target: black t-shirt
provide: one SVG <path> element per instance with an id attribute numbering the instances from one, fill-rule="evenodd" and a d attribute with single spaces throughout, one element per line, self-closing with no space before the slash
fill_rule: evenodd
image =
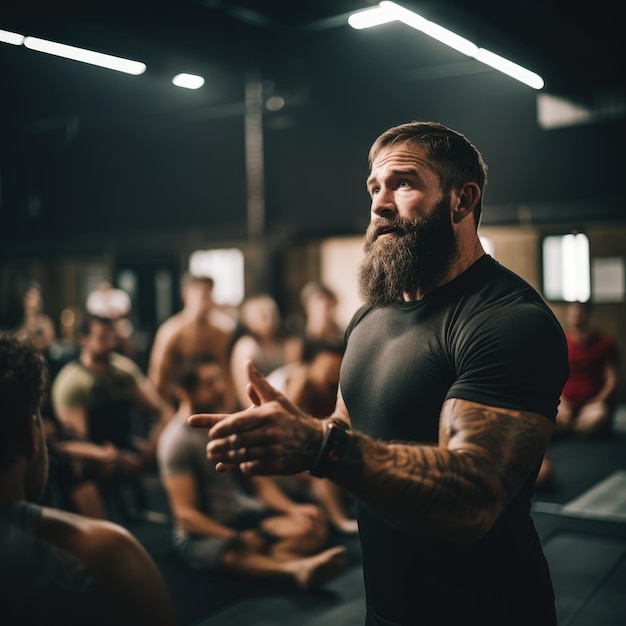
<path id="1" fill-rule="evenodd" d="M 527 283 L 486 255 L 454 280 L 418 301 L 379 308 L 362 308 L 355 315 L 347 331 L 348 341 L 341 373 L 341 390 L 354 428 L 380 440 L 437 443 L 440 409 L 447 398 L 458 398 L 498 407 L 536 412 L 554 421 L 560 393 L 568 373 L 566 344 L 562 328 L 539 294 Z M 528 608 L 534 624 L 553 624 L 553 592 L 548 570 L 529 512 L 535 471 L 489 532 L 476 544 L 466 547 L 430 537 L 399 531 L 360 504 L 358 513 L 363 549 L 365 583 L 369 610 L 393 624 L 448 624 L 468 616 L 478 617 L 483 625 L 507 618 L 509 626 Z M 549 617 L 542 623 L 533 613 L 534 607 Z"/>

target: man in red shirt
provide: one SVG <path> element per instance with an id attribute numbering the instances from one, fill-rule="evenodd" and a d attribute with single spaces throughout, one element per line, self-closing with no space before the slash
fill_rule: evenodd
<path id="1" fill-rule="evenodd" d="M 615 393 L 618 381 L 619 361 L 619 352 L 616 338 L 591 324 L 591 302 L 574 302 L 568 306 L 566 321 L 566 337 L 568 346 L 570 374 L 562 392 L 560 405 L 557 413 L 556 432 L 564 433 L 573 432 L 583 436 L 587 436 L 608 431 L 615 404 Z"/>

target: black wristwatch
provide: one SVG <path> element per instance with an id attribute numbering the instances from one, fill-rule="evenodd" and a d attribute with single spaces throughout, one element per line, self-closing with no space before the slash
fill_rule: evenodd
<path id="1" fill-rule="evenodd" d="M 348 426 L 339 420 L 334 420 L 327 423 L 326 430 L 320 449 L 311 467 L 309 468 L 308 473 L 315 477 L 322 478 L 326 477 L 333 466 L 340 462 L 347 449 L 349 442 Z"/>

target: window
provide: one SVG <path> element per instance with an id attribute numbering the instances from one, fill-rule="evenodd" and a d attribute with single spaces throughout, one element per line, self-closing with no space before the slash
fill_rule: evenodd
<path id="1" fill-rule="evenodd" d="M 546 236 L 542 241 L 543 264 L 543 289 L 544 295 L 548 300 L 569 302 L 578 301 L 584 302 L 589 300 L 591 295 L 589 241 L 587 236 L 581 232 L 556 236 Z"/>
<path id="2" fill-rule="evenodd" d="M 601 258 L 594 258 L 592 265 L 592 293 L 594 302 L 624 302 L 625 296 L 625 292 L 626 274 L 624 264 L 624 259 L 621 257 L 605 257 Z"/>
<path id="3" fill-rule="evenodd" d="M 189 264 L 190 273 L 201 276 L 210 276 L 214 281 L 213 297 L 216 303 L 236 307 L 241 303 L 244 297 L 244 256 L 242 251 L 235 248 L 229 249 L 199 250 L 191 254 Z"/>

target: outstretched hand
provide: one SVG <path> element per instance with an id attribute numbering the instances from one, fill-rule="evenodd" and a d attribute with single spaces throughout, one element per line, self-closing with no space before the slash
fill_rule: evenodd
<path id="1" fill-rule="evenodd" d="M 323 435 L 323 421 L 306 415 L 265 379 L 250 360 L 245 364 L 249 381 L 246 391 L 253 405 L 244 410 L 230 414 L 198 414 L 190 416 L 188 422 L 190 426 L 208 429 L 207 459 L 216 463 L 216 471 L 226 471 L 238 468 L 245 474 L 296 474 L 309 468 L 318 451 Z"/>

